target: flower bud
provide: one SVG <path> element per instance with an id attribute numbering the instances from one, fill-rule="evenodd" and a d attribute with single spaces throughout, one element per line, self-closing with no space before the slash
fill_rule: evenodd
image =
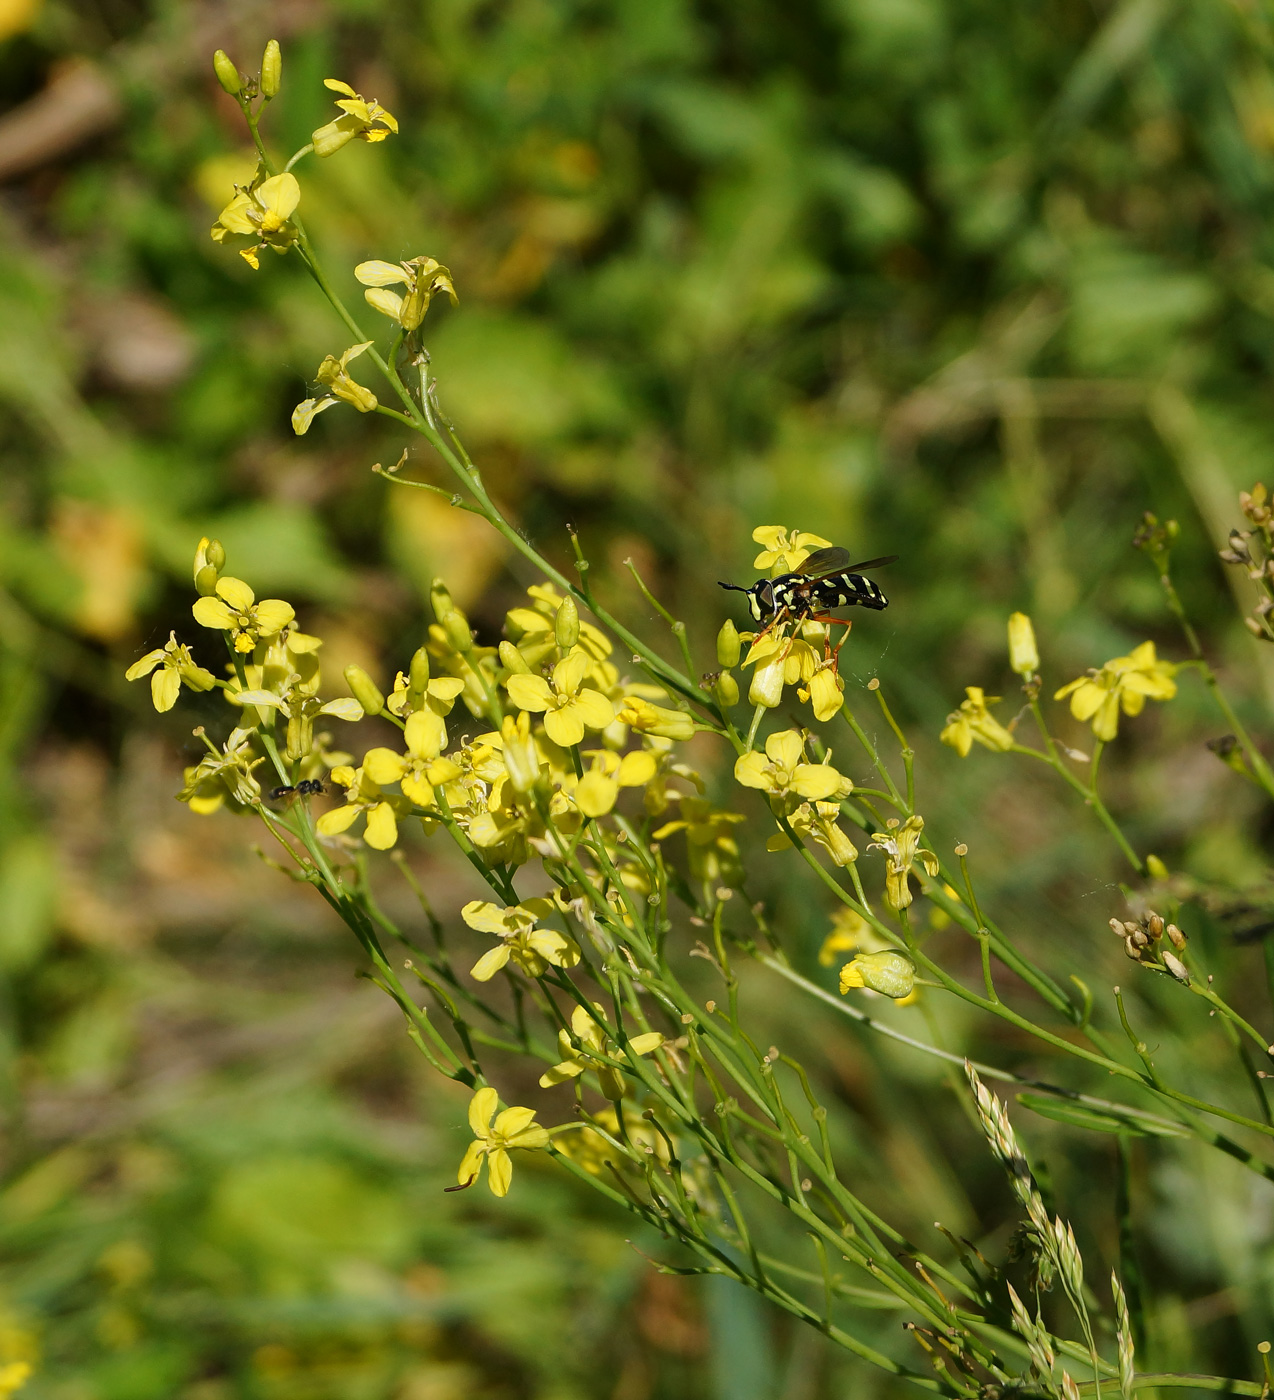
<path id="1" fill-rule="evenodd" d="M 1174 978 L 1186 986 L 1190 986 L 1190 975 L 1184 964 L 1172 953 L 1164 951 L 1162 956 L 1165 967 Z"/>
<path id="2" fill-rule="evenodd" d="M 194 584 L 197 592 L 201 597 L 212 596 L 215 592 L 218 576 L 217 570 L 211 565 L 206 565 L 195 574 Z"/>
<path id="3" fill-rule="evenodd" d="M 578 643 L 580 633 L 580 626 L 577 606 L 572 598 L 568 596 L 560 604 L 556 613 L 555 630 L 555 637 L 558 647 L 567 652 Z"/>
<path id="4" fill-rule="evenodd" d="M 463 654 L 471 650 L 473 645 L 473 636 L 467 618 L 464 613 L 453 605 L 443 618 L 443 626 L 448 640 L 454 649 Z"/>
<path id="5" fill-rule="evenodd" d="M 430 590 L 430 603 L 436 619 L 439 623 L 444 623 L 447 615 L 455 606 L 448 589 L 441 578 L 435 578 L 432 582 Z"/>
<path id="6" fill-rule="evenodd" d="M 238 95 L 242 88 L 242 78 L 239 72 L 224 50 L 219 49 L 214 53 L 213 60 L 214 72 L 223 90 L 231 95 Z"/>
<path id="7" fill-rule="evenodd" d="M 507 640 L 502 640 L 499 645 L 498 651 L 501 664 L 512 674 L 529 674 L 531 669 L 517 647 Z"/>
<path id="8" fill-rule="evenodd" d="M 502 725 L 503 753 L 504 764 L 509 780 L 515 791 L 525 793 L 531 790 L 539 780 L 540 772 L 539 754 L 529 728 L 529 717 L 524 711 L 516 720 L 511 715 L 505 718 Z"/>
<path id="9" fill-rule="evenodd" d="M 1124 927 L 1121 921 L 1112 917 L 1108 922 L 1113 933 L 1122 939 L 1125 935 Z"/>
<path id="10" fill-rule="evenodd" d="M 1038 673 L 1040 660 L 1030 617 L 1021 612 L 1016 612 L 1008 619 L 1008 640 L 1010 664 L 1013 671 L 1025 678 Z"/>
<path id="11" fill-rule="evenodd" d="M 1164 863 L 1157 855 L 1149 854 L 1146 858 L 1146 865 L 1147 871 L 1151 878 L 1160 881 L 1167 880 L 1170 872 Z"/>
<path id="12" fill-rule="evenodd" d="M 367 715 L 376 715 L 381 713 L 385 706 L 385 697 L 363 668 L 355 664 L 349 664 L 344 671 L 344 676 L 352 694 L 359 702 Z"/>
<path id="13" fill-rule="evenodd" d="M 297 762 L 307 757 L 313 748 L 313 724 L 312 719 L 301 714 L 295 714 L 288 717 L 286 744 L 286 756 L 290 761 Z"/>
<path id="14" fill-rule="evenodd" d="M 915 969 L 909 959 L 897 952 L 883 951 L 858 955 L 840 970 L 840 990 L 843 994 L 854 988 L 864 987 L 895 999 L 901 999 L 911 995 L 915 985 Z"/>
<path id="15" fill-rule="evenodd" d="M 727 619 L 719 630 L 716 643 L 716 648 L 718 665 L 724 669 L 732 668 L 738 665 L 741 650 L 739 634 L 733 620 Z"/>
<path id="16" fill-rule="evenodd" d="M 755 667 L 749 689 L 749 703 L 771 709 L 777 707 L 781 702 L 785 679 L 785 660 L 780 656 L 764 665 Z"/>
<path id="17" fill-rule="evenodd" d="M 277 40 L 271 39 L 266 46 L 262 61 L 260 79 L 260 91 L 263 97 L 269 100 L 278 94 L 281 80 L 281 50 Z"/>
<path id="18" fill-rule="evenodd" d="M 409 669 L 409 686 L 412 691 L 422 694 L 426 689 L 430 679 L 430 660 L 426 648 L 422 647 L 416 650 L 411 659 Z"/>
<path id="19" fill-rule="evenodd" d="M 723 708 L 728 709 L 738 704 L 740 695 L 739 688 L 737 682 L 729 670 L 723 670 L 718 676 L 712 689 L 719 703 Z"/>
<path id="20" fill-rule="evenodd" d="M 1165 922 L 1162 917 L 1150 910 L 1146 917 L 1146 930 L 1152 938 L 1157 939 L 1163 935 L 1165 928 Z"/>
<path id="21" fill-rule="evenodd" d="M 1186 944 L 1186 938 L 1183 932 L 1173 923 L 1169 923 L 1165 929 L 1165 933 L 1175 948 L 1179 951 L 1184 951 Z"/>

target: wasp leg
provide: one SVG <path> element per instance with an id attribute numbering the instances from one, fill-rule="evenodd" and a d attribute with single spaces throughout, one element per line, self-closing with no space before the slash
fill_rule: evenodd
<path id="1" fill-rule="evenodd" d="M 825 639 L 825 661 L 833 662 L 833 672 L 837 671 L 840 651 L 847 640 L 853 625 L 852 620 L 834 618 L 829 614 L 815 614 L 806 620 L 821 623 L 828 624 L 828 630 Z M 845 626 L 845 631 L 840 641 L 833 650 L 831 643 L 831 627 L 834 623 Z"/>

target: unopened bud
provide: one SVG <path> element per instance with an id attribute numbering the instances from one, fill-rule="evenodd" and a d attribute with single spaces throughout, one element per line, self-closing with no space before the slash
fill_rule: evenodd
<path id="1" fill-rule="evenodd" d="M 1124 945 L 1126 954 L 1131 960 L 1140 961 L 1140 951 L 1132 939 L 1130 937 L 1124 939 Z"/>
<path id="2" fill-rule="evenodd" d="M 277 40 L 271 39 L 266 46 L 262 61 L 260 80 L 260 89 L 262 96 L 268 100 L 277 95 L 281 80 L 281 50 Z"/>
<path id="3" fill-rule="evenodd" d="M 385 697 L 363 668 L 355 664 L 349 664 L 344 671 L 344 676 L 352 694 L 358 700 L 367 715 L 378 715 L 384 710 Z"/>
<path id="4" fill-rule="evenodd" d="M 529 674 L 531 669 L 517 647 L 507 640 L 502 640 L 499 645 L 498 651 L 501 664 L 512 674 Z"/>
<path id="5" fill-rule="evenodd" d="M 1125 932 L 1123 924 L 1120 920 L 1112 917 L 1109 921 L 1109 926 L 1116 936 L 1121 938 L 1125 937 Z"/>
<path id="6" fill-rule="evenodd" d="M 443 626 L 448 640 L 455 650 L 463 654 L 471 650 L 473 645 L 473 636 L 467 619 L 464 613 L 453 605 L 443 618 Z"/>
<path id="7" fill-rule="evenodd" d="M 242 88 L 242 78 L 236 67 L 222 48 L 214 53 L 213 60 L 214 72 L 223 90 L 231 95 L 238 95 Z"/>
<path id="8" fill-rule="evenodd" d="M 409 667 L 409 686 L 412 691 L 423 693 L 427 688 L 430 678 L 430 660 L 426 648 L 422 647 L 416 650 L 411 659 Z"/>
<path id="9" fill-rule="evenodd" d="M 286 756 L 290 761 L 298 762 L 307 757 L 313 747 L 313 726 L 312 719 L 302 714 L 293 714 L 288 718 L 286 736 Z"/>
<path id="10" fill-rule="evenodd" d="M 1162 954 L 1164 965 L 1173 977 L 1184 985 L 1189 986 L 1190 982 L 1189 973 L 1184 964 L 1172 953 L 1166 951 Z"/>
<path id="11" fill-rule="evenodd" d="M 218 579 L 218 571 L 210 564 L 199 569 L 195 576 L 194 582 L 196 591 L 201 597 L 214 595 Z"/>
<path id="12" fill-rule="evenodd" d="M 568 596 L 562 601 L 557 610 L 555 624 L 555 637 L 558 647 L 567 652 L 578 643 L 580 633 L 580 626 L 577 606 L 572 598 Z"/>
<path id="13" fill-rule="evenodd" d="M 755 668 L 750 685 L 748 699 L 751 704 L 773 709 L 781 703 L 785 679 L 785 659 L 781 656 Z"/>
<path id="14" fill-rule="evenodd" d="M 448 589 L 442 579 L 436 577 L 431 584 L 430 593 L 430 603 L 436 619 L 439 623 L 445 623 L 446 616 L 455 607 Z"/>
<path id="15" fill-rule="evenodd" d="M 1040 660 L 1030 617 L 1021 612 L 1016 612 L 1008 619 L 1008 639 L 1010 666 L 1014 672 L 1024 677 L 1036 674 L 1039 670 Z"/>
<path id="16" fill-rule="evenodd" d="M 915 988 L 915 969 L 909 959 L 897 952 L 883 951 L 858 955 L 840 970 L 840 990 L 843 994 L 854 988 L 864 987 L 895 999 L 906 998 Z"/>
<path id="17" fill-rule="evenodd" d="M 1139 925 L 1131 921 L 1124 921 L 1123 926 L 1125 933 L 1129 936 L 1136 935 L 1140 930 Z"/>
<path id="18" fill-rule="evenodd" d="M 1152 911 L 1146 915 L 1146 929 L 1151 937 L 1157 939 L 1162 936 L 1165 928 L 1165 922 L 1162 917 Z"/>
<path id="19" fill-rule="evenodd" d="M 1165 864 L 1157 855 L 1149 854 L 1146 858 L 1146 869 L 1151 878 L 1159 881 L 1168 880 L 1169 872 Z"/>
<path id="20" fill-rule="evenodd" d="M 740 695 L 739 688 L 737 682 L 729 670 L 722 670 L 712 688 L 719 703 L 723 708 L 728 709 L 738 704 Z"/>
<path id="21" fill-rule="evenodd" d="M 1175 923 L 1170 923 L 1165 927 L 1165 932 L 1169 940 L 1178 951 L 1184 951 L 1186 944 L 1186 937 Z"/>
<path id="22" fill-rule="evenodd" d="M 1137 948 L 1142 949 L 1148 947 L 1151 941 L 1147 933 L 1139 929 L 1130 936 L 1130 940 Z"/>
<path id="23" fill-rule="evenodd" d="M 728 618 L 719 630 L 716 643 L 718 665 L 726 670 L 738 666 L 741 650 L 740 637 L 733 621 Z"/>

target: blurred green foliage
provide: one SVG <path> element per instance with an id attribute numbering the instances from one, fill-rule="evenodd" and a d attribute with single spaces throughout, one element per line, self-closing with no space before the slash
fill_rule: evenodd
<path id="1" fill-rule="evenodd" d="M 184 734 L 119 679 L 129 660 L 188 623 L 188 565 L 200 534 L 220 536 L 238 573 L 324 622 L 332 674 L 354 659 L 385 681 L 417 643 L 434 573 L 490 628 L 528 579 L 475 522 L 422 493 L 390 491 L 366 469 L 402 450 L 384 423 L 333 412 L 297 441 L 287 418 L 322 356 L 348 341 L 288 258 L 253 273 L 206 234 L 242 163 L 243 133 L 207 62 L 219 44 L 250 70 L 268 36 L 284 41 L 284 86 L 266 133 L 289 151 L 332 114 L 321 78 L 341 76 L 400 116 L 401 138 L 303 167 L 306 221 L 353 302 L 355 261 L 432 253 L 454 270 L 462 306 L 436 310 L 430 346 L 445 402 L 498 495 L 554 558 L 575 523 L 615 612 L 653 627 L 620 562 L 629 557 L 688 625 L 706 670 L 723 606 L 716 579 L 750 580 L 751 526 L 769 521 L 816 530 L 864 555 L 898 551 L 889 614 L 859 623 L 844 664 L 858 680 L 878 673 L 921 738 L 921 801 L 932 829 L 974 843 L 983 890 L 1003 924 L 1054 944 L 1094 989 L 1124 975 L 1105 929 L 1122 875 L 1084 821 L 1037 776 L 938 750 L 933 736 L 968 682 L 1011 693 L 1002 637 L 1008 611 L 1032 612 L 1053 684 L 1149 636 L 1179 655 L 1153 579 L 1126 544 L 1143 509 L 1182 519 L 1179 586 L 1258 732 L 1274 687 L 1272 664 L 1236 625 L 1213 550 L 1233 522 L 1233 490 L 1270 471 L 1274 306 L 1274 36 L 1260 8 L 1177 0 L 1008 6 L 977 0 L 433 0 L 215 6 L 166 0 L 50 0 L 0 47 L 0 170 L 0 1105 L 0 1360 L 40 1353 L 32 1400 L 220 1400 L 224 1397 L 804 1397 L 891 1394 L 882 1380 L 771 1324 L 751 1298 L 650 1272 L 615 1221 L 548 1170 L 526 1170 L 506 1203 L 441 1194 L 464 1140 L 461 1105 L 426 1083 L 387 1005 L 348 977 L 350 951 L 331 922 L 244 851 L 234 823 L 172 808 Z M 1215 1158 L 1150 1141 L 1131 1149 L 1142 1266 L 1156 1281 L 1150 1364 L 1245 1373 L 1274 1301 L 1274 1226 L 1267 1187 Z M 1009 1207 L 982 1144 L 933 1066 L 793 1007 L 769 986 L 753 989 L 768 1034 L 810 1057 L 839 1103 L 838 1143 L 880 1207 L 999 1243 Z M 1113 801 L 1141 842 L 1196 878 L 1239 892 L 1266 880 L 1270 819 L 1200 744 L 1218 725 L 1190 686 L 1119 740 Z M 1114 1140 L 1030 1122 L 1092 1264 L 1118 1257 Z M 1199 906 L 1190 929 L 1217 970 L 1248 983 L 1247 1014 L 1268 1026 L 1259 944 L 1239 945 Z M 810 968 L 828 921 L 757 851 L 758 886 Z M 1193 1008 L 1159 1052 L 1183 1082 L 1225 1049 Z M 416 853 L 441 911 L 457 907 L 466 877 L 434 853 Z M 1135 990 L 1138 1016 L 1183 1014 L 1159 984 Z M 1036 1052 L 997 1033 L 981 1052 L 1029 1070 Z M 968 1043 L 960 1010 L 923 1008 L 937 1037 Z"/>

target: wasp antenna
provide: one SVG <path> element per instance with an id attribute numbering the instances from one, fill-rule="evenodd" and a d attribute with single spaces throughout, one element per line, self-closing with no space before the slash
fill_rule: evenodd
<path id="1" fill-rule="evenodd" d="M 747 589 L 740 586 L 721 581 L 719 581 L 719 586 L 727 590 L 744 592 L 747 593 Z"/>

